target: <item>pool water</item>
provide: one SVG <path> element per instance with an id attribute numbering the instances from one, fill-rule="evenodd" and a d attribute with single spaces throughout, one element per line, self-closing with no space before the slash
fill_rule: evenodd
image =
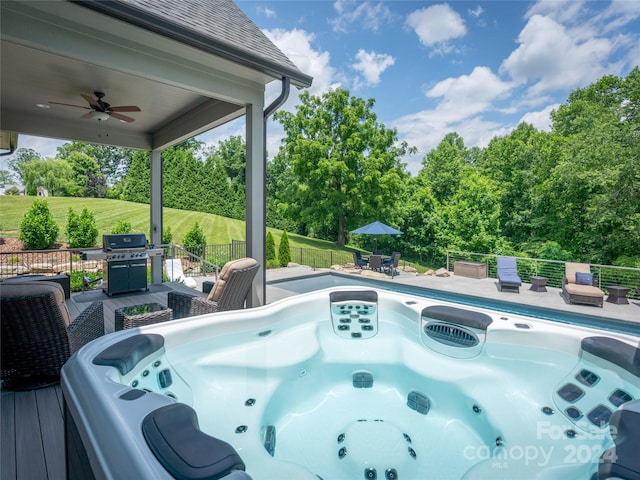
<path id="1" fill-rule="evenodd" d="M 608 318 L 603 323 L 603 317 L 591 315 L 510 302 L 423 287 L 418 287 L 369 278 L 331 272 L 292 279 L 270 281 L 269 285 L 298 294 L 306 293 L 329 288 L 354 286 L 381 289 L 438 300 L 494 310 L 498 312 L 529 316 L 533 318 L 586 326 L 634 335 L 638 335 L 639 329 L 638 325 L 612 318 Z"/>

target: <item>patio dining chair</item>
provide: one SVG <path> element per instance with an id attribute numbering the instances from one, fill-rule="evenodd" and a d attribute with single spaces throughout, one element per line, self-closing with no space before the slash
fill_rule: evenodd
<path id="1" fill-rule="evenodd" d="M 359 251 L 356 251 L 352 252 L 353 256 L 354 264 L 356 267 L 361 269 L 367 266 L 368 264 L 367 260 L 363 259 L 360 252 Z"/>
<path id="2" fill-rule="evenodd" d="M 61 368 L 71 355 L 88 342 L 104 335 L 104 315 L 102 302 L 91 303 L 72 323 L 71 321 L 62 286 L 55 282 L 37 281 L 15 282 L 4 282 L 0 284 L 1 351 L 0 378 L 4 390 L 29 390 L 49 386 L 59 382 Z"/>
<path id="3" fill-rule="evenodd" d="M 205 297 L 197 293 L 194 294 L 174 291 L 168 292 L 168 307 L 173 310 L 173 318 L 176 319 L 221 311 L 234 310 L 244 308 L 246 300 L 250 292 L 253 280 L 260 266 L 256 260 L 248 257 L 227 262 L 223 267 L 209 294 Z"/>
<path id="4" fill-rule="evenodd" d="M 399 261 L 401 254 L 400 252 L 392 252 L 391 258 L 387 261 L 383 262 L 383 267 L 385 271 L 393 276 L 399 273 L 397 269 L 398 267 Z"/>
<path id="5" fill-rule="evenodd" d="M 381 255 L 370 255 L 369 258 L 369 267 L 370 269 L 375 271 L 382 272 L 383 268 L 383 264 L 382 257 Z"/>

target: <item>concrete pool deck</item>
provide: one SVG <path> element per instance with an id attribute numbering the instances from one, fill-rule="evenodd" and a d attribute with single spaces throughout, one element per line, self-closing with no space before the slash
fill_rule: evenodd
<path id="1" fill-rule="evenodd" d="M 524 282 L 518 293 L 508 291 L 500 292 L 497 286 L 497 278 L 478 279 L 456 276 L 451 273 L 449 277 L 440 277 L 401 272 L 399 276 L 373 279 L 388 283 L 390 287 L 395 283 L 415 287 L 419 287 L 472 296 L 563 311 L 596 317 L 611 318 L 637 324 L 640 336 L 640 300 L 629 299 L 629 304 L 621 305 L 605 302 L 603 308 L 588 305 L 568 304 L 562 296 L 560 288 L 547 287 L 547 292 L 537 292 L 530 290 L 530 284 Z M 271 269 L 266 270 L 267 287 L 266 292 L 266 302 L 271 303 L 298 293 L 278 286 L 278 281 L 293 280 L 297 278 L 328 274 L 332 271 L 328 269 L 314 269 L 304 266 L 298 266 L 289 268 Z M 357 274 L 350 274 L 335 272 L 343 276 L 366 279 L 371 278 Z"/>

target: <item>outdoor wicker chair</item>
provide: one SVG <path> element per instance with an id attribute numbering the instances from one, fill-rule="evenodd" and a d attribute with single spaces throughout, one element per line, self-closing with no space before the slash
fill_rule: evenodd
<path id="1" fill-rule="evenodd" d="M 104 318 L 102 302 L 94 302 L 88 307 L 72 322 L 64 299 L 64 289 L 55 282 L 26 281 L 0 284 L 1 334 L 1 353 L 0 376 L 3 389 L 14 390 L 28 390 L 48 386 L 59 382 L 61 368 L 70 356 L 88 342 L 104 334 Z"/>
<path id="2" fill-rule="evenodd" d="M 227 262 L 222 269 L 216 282 L 207 297 L 195 294 L 172 291 L 168 293 L 168 305 L 173 311 L 173 318 L 176 319 L 221 311 L 240 309 L 244 308 L 246 299 L 250 291 L 253 280 L 260 266 L 255 259 L 247 257 Z"/>
<path id="3" fill-rule="evenodd" d="M 582 304 L 595 305 L 602 308 L 604 301 L 604 293 L 598 286 L 598 282 L 591 273 L 589 264 L 567 262 L 565 265 L 565 277 L 563 278 L 562 291 L 565 300 L 570 304 L 577 303 Z"/>

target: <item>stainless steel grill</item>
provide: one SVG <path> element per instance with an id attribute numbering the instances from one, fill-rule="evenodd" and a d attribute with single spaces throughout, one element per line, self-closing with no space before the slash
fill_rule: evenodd
<path id="1" fill-rule="evenodd" d="M 103 236 L 103 249 L 82 252 L 80 257 L 84 260 L 103 260 L 103 291 L 109 296 L 114 294 L 140 290 L 148 290 L 147 279 L 147 261 L 150 255 L 162 255 L 162 249 L 149 249 L 145 234 L 110 234 Z"/>

